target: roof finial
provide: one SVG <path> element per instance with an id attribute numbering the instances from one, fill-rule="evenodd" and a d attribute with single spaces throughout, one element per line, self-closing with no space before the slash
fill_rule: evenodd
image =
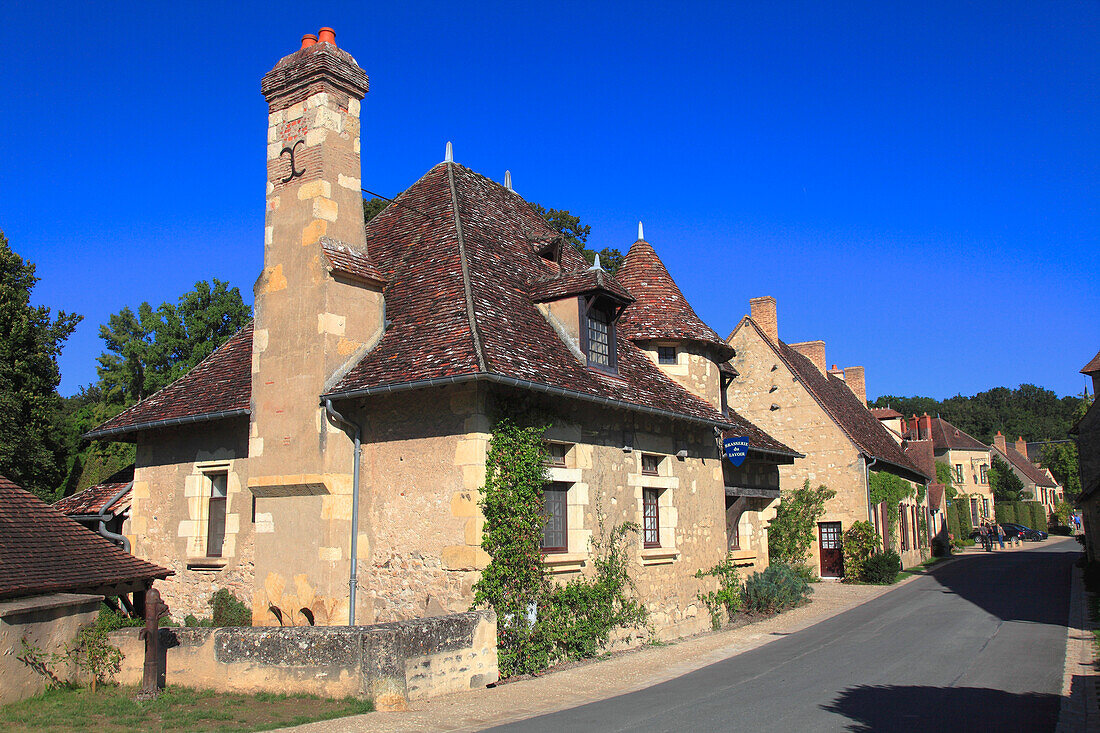
<path id="1" fill-rule="evenodd" d="M 643 225 L 640 220 L 638 223 L 638 234 L 637 239 L 640 241 L 644 240 Z"/>
<path id="2" fill-rule="evenodd" d="M 591 271 L 602 271 L 603 269 L 601 265 L 599 253 L 596 252 L 593 265 L 588 269 Z"/>
<path id="3" fill-rule="evenodd" d="M 510 170 L 506 170 L 504 178 L 504 186 L 507 190 L 512 191 L 512 184 Z"/>
<path id="4" fill-rule="evenodd" d="M 451 141 L 446 142 L 445 155 L 445 162 L 453 162 L 453 150 Z"/>

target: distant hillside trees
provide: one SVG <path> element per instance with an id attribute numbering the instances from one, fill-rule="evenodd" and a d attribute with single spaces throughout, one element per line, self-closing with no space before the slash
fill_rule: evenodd
<path id="1" fill-rule="evenodd" d="M 0 417 L 0 473 L 42 498 L 49 499 L 61 477 L 64 449 L 57 430 L 62 401 L 57 392 L 61 377 L 57 361 L 64 343 L 72 334 L 82 316 L 60 312 L 53 318 L 48 307 L 30 305 L 31 293 L 38 281 L 33 263 L 24 260 L 13 250 L 0 230 Z"/>

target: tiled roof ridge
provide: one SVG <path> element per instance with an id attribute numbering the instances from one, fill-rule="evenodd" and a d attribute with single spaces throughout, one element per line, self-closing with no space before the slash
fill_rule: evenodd
<path id="1" fill-rule="evenodd" d="M 981 448 L 975 447 L 970 448 L 964 447 L 953 448 L 959 450 L 988 450 L 989 446 L 980 441 L 943 418 L 937 416 L 932 418 L 934 426 L 938 424 L 944 435 L 944 443 L 949 449 L 952 448 L 945 426 L 956 432 L 961 436 L 981 446 Z"/>
<path id="2" fill-rule="evenodd" d="M 452 205 L 453 219 L 457 240 L 462 273 L 466 307 L 474 349 L 480 371 L 485 372 L 489 371 L 478 327 L 477 319 L 474 307 L 468 260 L 463 233 L 462 218 L 459 205 L 457 188 L 455 183 L 453 162 L 447 162 L 447 173 Z"/>
<path id="3" fill-rule="evenodd" d="M 1096 355 L 1080 370 L 1080 373 L 1085 374 L 1091 374 L 1095 372 L 1100 372 L 1100 351 L 1098 351 Z"/>
<path id="4" fill-rule="evenodd" d="M 1027 475 L 1031 481 L 1037 485 L 1049 488 L 1056 488 L 1057 484 L 1049 477 L 1036 467 L 1026 456 L 1022 456 L 1012 445 L 1006 444 L 1006 448 L 1004 452 L 1005 457 L 1021 471 Z"/>

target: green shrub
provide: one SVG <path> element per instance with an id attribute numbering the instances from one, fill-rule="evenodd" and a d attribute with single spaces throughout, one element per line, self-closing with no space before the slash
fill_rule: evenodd
<path id="1" fill-rule="evenodd" d="M 870 523 L 866 521 L 856 521 L 848 529 L 843 532 L 842 541 L 844 564 L 844 574 L 845 580 L 857 580 L 862 578 L 862 569 L 864 564 L 880 547 L 880 538 Z"/>
<path id="2" fill-rule="evenodd" d="M 755 573 L 746 580 L 743 591 L 743 607 L 748 613 L 763 614 L 778 613 L 804 603 L 812 592 L 810 585 L 790 566 L 783 564 L 772 564 L 762 572 Z"/>
<path id="3" fill-rule="evenodd" d="M 994 509 L 995 518 L 998 523 L 1017 523 L 1017 515 L 1014 507 L 1011 502 L 996 502 Z"/>
<path id="4" fill-rule="evenodd" d="M 808 478 L 800 488 L 783 492 L 775 518 L 768 527 L 769 556 L 774 561 L 784 564 L 804 563 L 816 538 L 817 522 L 825 513 L 825 503 L 837 493 L 823 485 L 812 489 Z"/>
<path id="5" fill-rule="evenodd" d="M 974 529 L 971 518 L 969 497 L 960 493 L 956 501 L 958 506 L 957 512 L 958 516 L 959 532 L 955 537 L 961 540 L 968 540 L 970 534 Z"/>
<path id="6" fill-rule="evenodd" d="M 252 620 L 251 609 L 227 589 L 223 588 L 215 592 L 209 602 L 212 609 L 212 626 L 219 627 L 252 626 Z"/>
<path id="7" fill-rule="evenodd" d="M 901 568 L 901 561 L 899 556 L 893 549 L 874 555 L 863 564 L 863 574 L 862 578 L 865 582 L 884 585 L 894 583 Z"/>
<path id="8" fill-rule="evenodd" d="M 699 570 L 695 573 L 695 578 L 716 577 L 718 581 L 717 591 L 697 592 L 697 597 L 708 609 L 711 616 L 712 628 L 718 630 L 724 621 L 730 621 L 741 607 L 742 603 L 742 593 L 737 568 L 728 555 L 719 564 L 707 571 Z"/>
<path id="9" fill-rule="evenodd" d="M 933 538 L 931 546 L 933 556 L 938 557 L 945 557 L 951 555 L 951 547 L 945 538 L 944 538 L 938 536 Z"/>
<path id="10" fill-rule="evenodd" d="M 816 583 L 821 581 L 817 574 L 813 567 L 808 563 L 803 562 L 801 563 L 793 563 L 789 565 L 793 572 L 808 583 Z"/>
<path id="11" fill-rule="evenodd" d="M 1035 524 L 1032 528 L 1042 531 L 1047 531 L 1049 524 L 1049 518 L 1045 506 L 1039 502 L 1032 502 L 1032 510 Z"/>
<path id="12" fill-rule="evenodd" d="M 957 542 L 962 539 L 960 532 L 959 515 L 957 502 L 953 500 L 947 508 L 947 515 L 948 531 L 953 539 Z"/>
<path id="13" fill-rule="evenodd" d="M 1069 526 L 1063 525 L 1053 525 L 1049 527 L 1049 535 L 1070 536 L 1073 534 L 1073 530 Z"/>

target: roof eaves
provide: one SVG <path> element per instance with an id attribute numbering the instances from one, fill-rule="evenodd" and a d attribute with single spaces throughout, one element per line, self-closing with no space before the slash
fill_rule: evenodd
<path id="1" fill-rule="evenodd" d="M 250 415 L 250 408 L 239 408 L 230 410 L 206 413 L 178 418 L 171 418 L 117 427 L 104 430 L 94 430 L 82 435 L 83 439 L 94 440 L 139 431 L 217 420 L 232 417 Z"/>

